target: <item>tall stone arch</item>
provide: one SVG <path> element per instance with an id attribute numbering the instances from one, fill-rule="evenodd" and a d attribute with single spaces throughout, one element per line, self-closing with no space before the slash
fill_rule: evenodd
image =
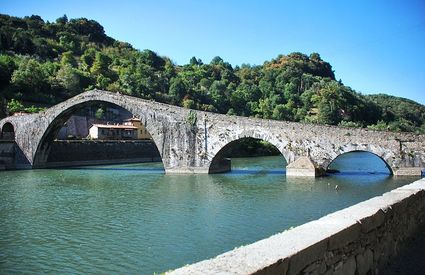
<path id="1" fill-rule="evenodd" d="M 147 104 L 143 105 L 128 101 L 123 99 L 120 94 L 105 93 L 101 91 L 93 91 L 88 93 L 82 94 L 49 109 L 45 113 L 38 117 L 33 122 L 34 125 L 38 125 L 38 131 L 34 131 L 35 134 L 33 138 L 34 142 L 32 148 L 32 154 L 30 157 L 33 168 L 42 168 L 46 163 L 50 148 L 51 143 L 62 126 L 75 111 L 93 103 L 107 103 L 116 105 L 127 110 L 142 120 L 142 122 L 151 135 L 154 143 L 157 147 L 162 159 L 163 155 L 163 145 L 161 133 L 162 123 L 165 118 L 159 118 L 155 110 L 151 110 Z"/>

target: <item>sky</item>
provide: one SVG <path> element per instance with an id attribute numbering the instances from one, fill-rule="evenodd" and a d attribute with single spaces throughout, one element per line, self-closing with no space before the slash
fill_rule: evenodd
<path id="1" fill-rule="evenodd" d="M 44 20 L 53 21 L 65 14 L 70 18 L 78 18 L 83 17 L 97 21 L 104 27 L 106 34 L 118 40 L 128 42 L 138 49 L 149 49 L 170 58 L 177 64 L 187 64 L 192 56 L 202 59 L 204 63 L 209 63 L 213 57 L 219 56 L 234 66 L 244 64 L 259 65 L 282 54 L 297 52 L 308 54 L 316 52 L 333 67 L 337 80 L 341 79 L 344 84 L 363 94 L 383 93 L 408 98 L 425 105 L 425 0 L 358 0 L 354 1 L 334 0 L 295 0 L 291 1 L 281 0 L 203 0 L 159 0 L 143 1 L 78 0 L 72 1 L 60 0 L 0 0 L 0 13 L 21 17 L 39 14 Z"/>

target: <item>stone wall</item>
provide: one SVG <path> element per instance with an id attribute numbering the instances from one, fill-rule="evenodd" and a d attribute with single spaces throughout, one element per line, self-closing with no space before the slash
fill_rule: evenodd
<path id="1" fill-rule="evenodd" d="M 31 168 L 31 164 L 28 161 L 26 157 L 20 148 L 14 141 L 0 140 L 0 170 L 19 169 L 26 169 Z"/>
<path id="2" fill-rule="evenodd" d="M 167 273 L 176 275 L 181 274 L 343 274 L 352 275 L 377 274 L 398 253 L 408 239 L 425 227 L 425 178 L 384 194 L 328 215 L 322 218 L 302 225 L 257 242 L 220 255 L 215 258 L 184 267 Z"/>
<path id="3" fill-rule="evenodd" d="M 54 141 L 48 158 L 47 167 L 82 165 L 108 164 L 115 163 L 144 162 L 162 161 L 161 160 L 159 153 L 154 143 L 150 141 L 139 140 L 127 141 L 113 141 L 89 140 L 85 141 L 77 140 Z"/>
<path id="4" fill-rule="evenodd" d="M 0 141 L 0 161 L 1 169 L 10 169 L 14 167 L 15 159 L 15 144 L 13 141 L 11 142 Z"/>

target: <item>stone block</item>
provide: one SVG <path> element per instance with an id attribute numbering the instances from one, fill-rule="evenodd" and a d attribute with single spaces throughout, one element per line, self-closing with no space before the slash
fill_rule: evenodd
<path id="1" fill-rule="evenodd" d="M 357 270 L 358 275 L 366 275 L 371 269 L 372 271 L 373 263 L 373 252 L 369 249 L 365 249 L 367 250 L 363 253 L 356 256 Z"/>
<path id="2" fill-rule="evenodd" d="M 395 169 L 394 170 L 394 176 L 401 177 L 421 177 L 422 173 L 422 171 L 425 169 L 422 167 L 401 167 L 403 168 Z"/>
<path id="3" fill-rule="evenodd" d="M 287 166 L 286 171 L 286 176 L 289 177 L 316 177 L 316 169 L 306 169 L 292 168 L 288 168 Z"/>
<path id="4" fill-rule="evenodd" d="M 303 274 L 307 274 L 318 273 L 318 270 L 320 267 L 321 262 L 319 261 L 315 261 L 317 262 L 314 262 L 310 264 L 305 268 L 302 271 Z"/>
<path id="5" fill-rule="evenodd" d="M 328 249 L 331 250 L 341 248 L 352 242 L 358 241 L 360 233 L 361 228 L 361 224 L 356 223 L 349 226 L 347 227 L 333 235 L 329 237 L 329 244 Z"/>
<path id="6" fill-rule="evenodd" d="M 319 259 L 323 259 L 327 249 L 327 240 L 325 239 L 310 246 L 302 250 L 290 257 L 288 273 L 286 274 L 298 274 L 311 263 Z"/>
<path id="7" fill-rule="evenodd" d="M 333 251 L 327 251 L 325 255 L 325 262 L 327 266 L 332 266 L 341 260 L 342 260 L 343 256 L 343 252 L 341 251 L 337 251 L 331 252 Z"/>
<path id="8" fill-rule="evenodd" d="M 383 224 L 385 220 L 385 214 L 381 209 L 376 212 L 376 213 L 372 215 L 359 220 L 360 225 L 361 223 L 361 231 L 367 233 L 377 228 Z"/>
<path id="9" fill-rule="evenodd" d="M 356 271 L 356 262 L 354 258 L 355 257 L 351 257 L 346 260 L 347 261 L 341 262 L 336 266 L 333 274 L 336 275 L 354 275 Z"/>

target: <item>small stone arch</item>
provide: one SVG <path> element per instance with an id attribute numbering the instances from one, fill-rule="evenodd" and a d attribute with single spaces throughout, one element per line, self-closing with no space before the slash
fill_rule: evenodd
<path id="1" fill-rule="evenodd" d="M 15 140 L 15 128 L 13 124 L 9 122 L 7 122 L 3 124 L 1 131 L 1 136 L 2 140 Z"/>
<path id="2" fill-rule="evenodd" d="M 107 95 L 100 98 L 89 98 L 77 102 L 67 106 L 65 108 L 61 108 L 61 111 L 54 115 L 53 119 L 51 120 L 43 134 L 39 142 L 33 158 L 33 168 L 41 168 L 45 166 L 50 150 L 51 145 L 61 128 L 64 123 L 78 110 L 91 105 L 98 103 L 102 104 L 103 103 L 115 105 L 120 107 L 134 114 L 132 111 L 135 111 L 121 102 L 111 99 L 110 100 Z M 145 114 L 144 117 L 139 117 L 147 130 L 151 134 L 153 142 L 158 149 L 158 139 L 156 136 L 154 131 L 151 131 L 153 126 L 145 122 L 150 119 L 149 114 Z M 159 151 L 162 161 L 162 154 L 160 149 Z"/>
<path id="3" fill-rule="evenodd" d="M 231 167 L 230 160 L 227 160 L 224 156 L 226 152 L 234 143 L 246 138 L 252 138 L 258 140 L 262 140 L 268 142 L 274 146 L 280 153 L 284 158 L 287 163 L 293 158 L 293 153 L 285 149 L 285 145 L 288 143 L 282 141 L 277 138 L 263 134 L 255 132 L 243 132 L 239 134 L 231 136 L 221 142 L 220 145 L 214 147 L 215 149 L 213 153 L 209 155 L 211 160 L 208 169 L 208 173 L 218 173 L 223 172 L 230 171 Z"/>
<path id="4" fill-rule="evenodd" d="M 330 160 L 327 161 L 324 166 L 326 172 L 329 168 L 329 167 L 338 157 L 343 155 L 347 153 L 356 152 L 364 152 L 369 153 L 377 157 L 382 160 L 392 176 L 394 173 L 394 171 L 391 165 L 389 164 L 391 163 L 388 157 L 387 159 L 385 156 L 374 150 L 352 149 L 354 150 L 346 150 L 338 154 Z"/>

